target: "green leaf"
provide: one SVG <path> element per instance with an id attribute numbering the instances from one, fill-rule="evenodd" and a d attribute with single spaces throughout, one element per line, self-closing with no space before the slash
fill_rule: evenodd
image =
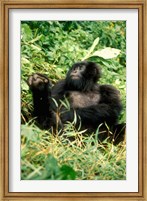
<path id="1" fill-rule="evenodd" d="M 30 41 L 29 42 L 29 43 L 33 43 L 39 40 L 40 40 L 43 35 L 42 34 L 38 36 L 37 37 Z"/>
<path id="2" fill-rule="evenodd" d="M 27 40 L 25 41 L 32 39 L 32 31 L 28 25 L 26 24 L 22 24 L 22 39 Z"/>
<path id="3" fill-rule="evenodd" d="M 41 48 L 32 44 L 31 45 L 31 46 L 34 50 L 41 51 Z"/>
<path id="4" fill-rule="evenodd" d="M 56 174 L 59 170 L 58 163 L 56 159 L 50 154 L 49 154 L 45 162 L 45 166 L 46 170 L 50 172 L 50 174 L 53 173 L 51 174 Z"/>
<path id="5" fill-rule="evenodd" d="M 73 170 L 74 169 L 66 165 L 64 165 L 60 168 L 62 179 L 63 180 L 75 180 L 76 176 L 76 172 Z"/>
<path id="6" fill-rule="evenodd" d="M 30 61 L 24 57 L 21 58 L 21 62 L 22 64 L 26 64 L 30 63 Z"/>
<path id="7" fill-rule="evenodd" d="M 27 83 L 23 80 L 21 82 L 21 86 L 22 90 L 28 91 L 29 89 L 29 87 Z"/>
<path id="8" fill-rule="evenodd" d="M 21 128 L 21 135 L 26 137 L 28 141 L 32 140 L 30 141 L 36 141 L 36 134 L 34 130 L 33 131 L 32 127 L 29 127 L 25 125 L 22 125 Z"/>

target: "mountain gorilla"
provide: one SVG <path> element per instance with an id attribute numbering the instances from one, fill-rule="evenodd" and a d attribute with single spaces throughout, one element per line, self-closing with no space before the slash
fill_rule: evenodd
<path id="1" fill-rule="evenodd" d="M 84 61 L 73 64 L 72 68 L 68 72 L 65 79 L 58 82 L 52 88 L 50 80 L 44 75 L 36 73 L 28 77 L 28 84 L 32 92 L 33 97 L 34 111 L 34 116 L 37 117 L 37 122 L 40 127 L 44 129 L 47 129 L 51 127 L 58 128 L 62 129 L 66 122 L 73 122 L 75 113 L 77 117 L 76 126 L 78 126 L 81 122 L 81 129 L 87 129 L 86 133 L 93 132 L 100 126 L 98 138 L 101 142 L 109 136 L 111 140 L 113 139 L 114 143 L 118 143 L 123 140 L 124 134 L 124 130 L 123 125 L 117 125 L 118 118 L 122 109 L 119 91 L 110 85 L 101 85 L 97 83 L 99 79 L 101 74 L 100 67 L 93 62 Z M 67 109 L 63 103 L 64 100 L 68 101 L 70 107 Z"/>

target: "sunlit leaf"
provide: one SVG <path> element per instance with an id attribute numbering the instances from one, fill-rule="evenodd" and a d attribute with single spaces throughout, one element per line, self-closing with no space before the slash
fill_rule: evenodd
<path id="1" fill-rule="evenodd" d="M 39 40 L 40 40 L 43 35 L 42 34 L 38 36 L 37 37 L 30 41 L 29 42 L 29 43 L 33 43 Z"/>
<path id="2" fill-rule="evenodd" d="M 22 35 L 24 40 L 28 40 L 32 39 L 32 31 L 28 25 L 26 24 L 22 24 L 22 28 L 21 26 L 22 30 Z"/>
<path id="3" fill-rule="evenodd" d="M 21 63 L 24 64 L 30 63 L 31 62 L 27 59 L 23 57 L 21 59 Z"/>
<path id="4" fill-rule="evenodd" d="M 41 48 L 32 44 L 31 45 L 31 46 L 34 50 L 41 51 Z"/>
<path id="5" fill-rule="evenodd" d="M 99 37 L 97 37 L 94 41 L 88 53 L 91 54 L 96 46 L 99 42 Z"/>
<path id="6" fill-rule="evenodd" d="M 108 47 L 106 48 L 105 48 L 101 50 L 96 51 L 90 56 L 92 57 L 93 56 L 97 56 L 101 57 L 105 59 L 111 59 L 117 57 L 120 53 L 121 51 L 118 49 Z"/>
<path id="7" fill-rule="evenodd" d="M 22 90 L 28 91 L 29 89 L 29 87 L 27 83 L 23 80 L 21 82 L 21 86 Z"/>
<path id="8" fill-rule="evenodd" d="M 87 54 L 82 60 L 85 60 L 90 57 L 90 55 L 93 51 L 96 46 L 99 42 L 99 37 L 97 37 L 94 41 L 90 49 Z"/>

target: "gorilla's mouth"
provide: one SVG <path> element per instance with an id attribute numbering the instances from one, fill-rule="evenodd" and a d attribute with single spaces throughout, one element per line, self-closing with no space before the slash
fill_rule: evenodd
<path id="1" fill-rule="evenodd" d="M 76 79 L 80 79 L 80 76 L 76 75 L 71 75 L 71 79 L 74 79 L 72 80 Z"/>

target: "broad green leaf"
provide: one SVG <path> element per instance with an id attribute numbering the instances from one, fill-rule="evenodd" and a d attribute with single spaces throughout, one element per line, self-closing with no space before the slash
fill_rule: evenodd
<path id="1" fill-rule="evenodd" d="M 22 90 L 28 91 L 29 90 L 29 86 L 27 84 L 23 79 L 21 82 L 21 86 Z"/>
<path id="2" fill-rule="evenodd" d="M 31 39 L 32 39 L 32 35 L 33 37 L 32 32 L 32 31 L 28 25 L 26 24 L 22 24 L 22 33 L 23 39 L 27 41 Z"/>
<path id="3" fill-rule="evenodd" d="M 92 57 L 93 56 L 97 56 L 101 57 L 105 59 L 111 59 L 117 57 L 120 53 L 121 51 L 118 49 L 113 48 L 109 47 L 105 48 L 101 50 L 99 50 L 95 52 L 90 56 Z"/>
<path id="4" fill-rule="evenodd" d="M 30 140 L 33 141 L 37 141 L 36 138 L 37 140 L 36 135 L 36 134 L 33 128 L 32 130 L 32 127 L 29 127 L 25 125 L 22 125 L 21 128 L 21 135 L 26 137 L 29 142 Z"/>
<path id="5" fill-rule="evenodd" d="M 76 172 L 72 169 L 74 168 L 71 168 L 71 167 L 67 165 L 63 165 L 60 169 L 61 173 L 60 172 L 61 176 L 60 174 L 62 180 L 75 180 L 76 176 Z"/>

